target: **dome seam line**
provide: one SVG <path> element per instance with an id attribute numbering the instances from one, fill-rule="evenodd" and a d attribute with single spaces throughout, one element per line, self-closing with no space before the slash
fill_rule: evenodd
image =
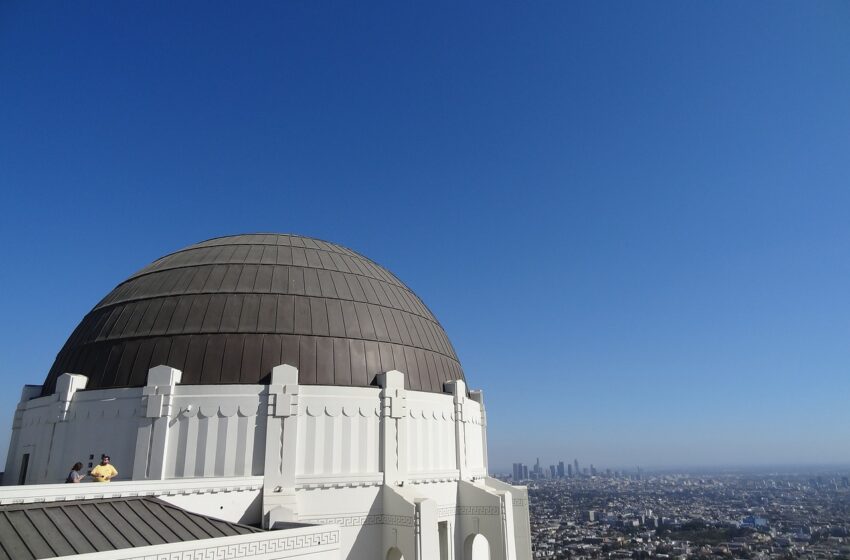
<path id="1" fill-rule="evenodd" d="M 397 280 L 400 285 L 404 283 L 393 273 L 387 268 L 375 261 L 353 250 L 347 248 L 353 255 L 342 252 L 332 251 L 325 249 L 309 247 L 301 247 L 290 245 L 285 245 L 266 243 L 232 243 L 234 244 L 211 245 L 210 247 L 235 247 L 244 246 L 251 247 L 255 246 L 272 247 L 285 247 L 314 250 L 330 254 L 344 255 L 350 258 L 359 258 L 372 264 L 378 267 Z M 166 258 L 189 251 L 203 249 L 207 247 L 200 247 L 192 246 L 163 256 L 157 259 L 147 267 Z M 168 270 L 171 268 L 164 268 L 142 274 L 141 271 L 127 278 L 122 284 L 139 277 L 162 270 Z M 242 263 L 227 263 L 230 264 L 270 264 L 268 263 L 248 263 L 243 261 Z M 324 243 L 333 244 L 320 239 L 308 238 L 318 240 Z M 321 268 L 316 270 L 329 270 L 331 269 Z M 202 264 L 187 266 L 201 266 Z M 316 268 L 307 266 L 303 268 Z M 278 265 L 282 267 L 288 265 Z M 301 265 L 291 265 L 295 267 Z M 352 273 L 362 276 L 362 274 Z"/>
<path id="2" fill-rule="evenodd" d="M 109 309 L 119 305 L 152 300 L 157 299 L 178 298 L 184 296 L 207 295 L 211 296 L 218 295 L 251 295 L 258 296 L 269 295 L 278 296 L 282 295 L 295 297 L 314 298 L 344 302 L 361 303 L 369 305 L 373 305 L 385 309 L 394 310 L 412 315 L 428 321 L 438 326 L 443 330 L 445 330 L 433 314 L 431 318 L 396 307 L 389 307 L 385 305 L 361 300 L 347 299 L 330 296 L 298 294 L 275 292 L 231 291 L 217 291 L 213 292 L 207 291 L 201 292 L 186 292 L 179 294 L 171 294 L 147 296 L 121 300 L 101 306 L 96 306 L 87 316 L 96 311 Z"/>
<path id="3" fill-rule="evenodd" d="M 154 270 L 136 275 L 129 278 L 117 285 L 113 290 L 114 291 L 129 282 L 161 272 L 165 272 L 173 270 L 182 270 L 207 266 L 240 266 L 238 265 L 292 267 L 297 268 L 331 272 L 337 272 L 341 274 L 349 274 L 361 278 L 365 278 L 386 284 L 395 286 L 404 290 L 419 301 L 424 307 L 428 308 L 422 299 L 411 289 L 399 280 L 394 284 L 381 279 L 355 272 L 349 272 L 311 266 L 306 266 L 291 264 L 282 264 L 234 262 L 226 262 L 224 263 L 202 263 L 176 266 Z M 243 292 L 246 293 L 258 293 L 256 292 Z"/>
<path id="4" fill-rule="evenodd" d="M 161 337 L 192 336 L 233 335 L 241 335 L 245 336 L 258 335 L 292 336 L 299 337 L 303 336 L 368 342 L 382 343 L 422 350 L 442 356 L 457 362 L 460 367 L 460 362 L 458 358 L 444 354 L 440 351 L 418 346 L 395 342 L 364 338 L 352 338 L 344 336 L 339 336 L 315 334 L 295 334 L 271 332 L 264 331 L 259 332 L 219 331 L 217 332 L 189 333 L 174 333 L 152 334 L 118 338 L 114 339 L 102 339 L 78 344 L 80 347 L 103 343 L 115 343 L 125 341 L 131 341 Z"/>

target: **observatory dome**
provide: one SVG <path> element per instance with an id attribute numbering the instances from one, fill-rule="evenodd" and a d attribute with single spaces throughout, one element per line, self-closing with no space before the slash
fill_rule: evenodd
<path id="1" fill-rule="evenodd" d="M 43 394 L 53 393 L 58 376 L 66 372 L 88 376 L 87 389 L 144 386 L 149 368 L 165 364 L 183 371 L 182 384 L 266 384 L 272 367 L 285 363 L 298 368 L 300 385 L 373 386 L 378 373 L 396 369 L 404 372 L 408 390 L 442 392 L 444 382 L 464 378 L 458 358 L 443 328 L 423 302 L 392 273 L 367 258 L 340 245 L 297 235 L 252 234 L 213 238 L 159 258 L 117 286 L 84 317 L 57 356 L 44 383 Z"/>

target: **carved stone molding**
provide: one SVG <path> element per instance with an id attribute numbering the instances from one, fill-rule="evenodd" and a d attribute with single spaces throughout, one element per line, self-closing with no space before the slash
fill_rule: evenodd
<path id="1" fill-rule="evenodd" d="M 379 405 L 330 405 L 322 403 L 312 403 L 306 405 L 307 414 L 312 417 L 324 416 L 333 417 L 337 417 L 341 414 L 347 417 L 352 417 L 357 414 L 363 417 L 380 417 L 380 409 Z"/>
<path id="2" fill-rule="evenodd" d="M 428 409 L 416 407 L 412 407 L 408 409 L 408 416 L 413 419 L 439 420 L 450 421 L 454 421 L 454 413 L 450 410 L 432 409 Z"/>
<path id="3" fill-rule="evenodd" d="M 339 489 L 346 488 L 371 487 L 383 485 L 383 480 L 378 481 L 368 480 L 353 480 L 346 482 L 299 482 L 296 484 L 296 488 L 306 490 Z"/>

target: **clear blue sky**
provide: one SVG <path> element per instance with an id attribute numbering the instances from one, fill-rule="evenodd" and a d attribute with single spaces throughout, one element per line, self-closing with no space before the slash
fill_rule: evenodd
<path id="1" fill-rule="evenodd" d="M 83 315 L 114 285 L 158 256 L 211 236 L 254 231 L 296 232 L 346 244 L 389 268 L 416 290 L 440 319 L 455 344 L 471 386 L 484 388 L 489 415 L 491 463 L 495 468 L 540 456 L 545 463 L 574 459 L 599 465 L 850 463 L 850 3 L 802 2 L 687 2 L 347 3 L 3 2 L 0 6 L 0 227 L 4 242 L 0 291 L 0 458 L 5 454 L 12 413 L 22 384 L 41 382 L 59 348 Z"/>

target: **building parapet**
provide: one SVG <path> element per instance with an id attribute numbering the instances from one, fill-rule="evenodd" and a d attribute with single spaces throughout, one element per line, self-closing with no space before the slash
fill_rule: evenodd
<path id="1" fill-rule="evenodd" d="M 140 480 L 118 481 L 107 483 L 51 484 L 0 487 L 0 505 L 11 504 L 77 500 L 139 496 L 166 496 L 231 492 L 259 491 L 263 486 L 263 476 L 233 477 L 156 480 Z"/>

